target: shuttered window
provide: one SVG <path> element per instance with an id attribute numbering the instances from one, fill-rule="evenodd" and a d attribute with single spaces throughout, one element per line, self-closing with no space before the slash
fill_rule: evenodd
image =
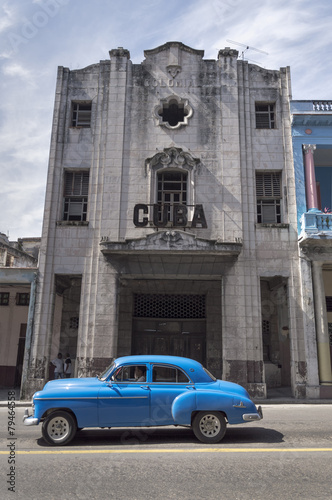
<path id="1" fill-rule="evenodd" d="M 89 172 L 84 171 L 84 172 L 65 172 L 64 193 L 64 211 L 63 220 L 68 221 L 87 221 L 87 215 L 88 194 L 89 184 Z"/>
<path id="2" fill-rule="evenodd" d="M 281 223 L 281 176 L 280 172 L 265 172 L 263 173 L 256 173 L 256 186 L 257 208 L 257 223 Z"/>

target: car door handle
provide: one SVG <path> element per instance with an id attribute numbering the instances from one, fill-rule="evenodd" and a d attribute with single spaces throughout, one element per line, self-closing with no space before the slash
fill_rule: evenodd
<path id="1" fill-rule="evenodd" d="M 148 386 L 141 386 L 139 387 L 145 390 L 150 390 L 150 387 Z"/>

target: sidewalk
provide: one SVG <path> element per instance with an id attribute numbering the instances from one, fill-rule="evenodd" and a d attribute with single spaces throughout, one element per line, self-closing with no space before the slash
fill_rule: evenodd
<path id="1" fill-rule="evenodd" d="M 332 405 L 332 399 L 325 400 L 321 399 L 296 399 L 292 397 L 289 388 L 279 388 L 279 389 L 268 390 L 268 398 L 263 400 L 259 399 L 253 399 L 256 405 L 263 405 L 286 404 L 328 404 Z M 32 400 L 24 401 L 20 401 L 19 397 L 20 395 L 20 391 L 17 387 L 17 389 L 7 388 L 9 389 L 0 389 L 0 407 L 7 407 L 8 401 L 8 393 L 15 390 L 15 403 L 16 407 L 28 407 L 32 405 Z"/>

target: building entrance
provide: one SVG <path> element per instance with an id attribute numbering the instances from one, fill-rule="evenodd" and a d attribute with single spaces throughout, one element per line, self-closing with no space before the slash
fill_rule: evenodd
<path id="1" fill-rule="evenodd" d="M 142 354 L 171 355 L 188 357 L 196 360 L 204 364 L 206 363 L 206 328 L 205 295 L 170 295 L 134 294 L 134 313 L 132 335 L 132 354 Z"/>

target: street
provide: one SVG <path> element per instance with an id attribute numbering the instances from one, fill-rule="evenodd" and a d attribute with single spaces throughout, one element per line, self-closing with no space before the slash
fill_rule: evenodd
<path id="1" fill-rule="evenodd" d="M 144 429 L 83 429 L 67 447 L 49 447 L 41 437 L 41 426 L 25 427 L 22 422 L 23 408 L 15 408 L 15 427 L 9 424 L 7 408 L 0 408 L 1 466 L 0 494 L 2 499 L 56 499 L 60 498 L 101 499 L 107 498 L 139 500 L 148 499 L 223 499 L 227 500 L 310 499 L 328 499 L 332 497 L 331 474 L 332 450 L 332 405 L 263 405 L 264 417 L 263 421 L 228 427 L 225 438 L 219 444 L 208 446 L 198 442 L 190 429 L 175 427 Z"/>

